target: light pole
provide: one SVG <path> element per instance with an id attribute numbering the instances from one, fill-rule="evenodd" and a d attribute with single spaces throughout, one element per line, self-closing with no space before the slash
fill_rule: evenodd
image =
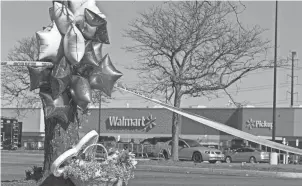
<path id="1" fill-rule="evenodd" d="M 278 1 L 276 1 L 275 8 L 275 40 L 274 57 L 274 80 L 273 97 L 273 124 L 272 137 L 272 141 L 275 141 L 276 129 L 276 93 L 277 75 L 277 32 L 278 24 L 277 26 L 278 20 Z"/>
<path id="2" fill-rule="evenodd" d="M 101 91 L 99 91 L 99 103 L 98 110 L 99 108 L 98 112 L 99 110 L 99 114 L 98 129 L 98 133 L 100 136 L 101 128 Z"/>

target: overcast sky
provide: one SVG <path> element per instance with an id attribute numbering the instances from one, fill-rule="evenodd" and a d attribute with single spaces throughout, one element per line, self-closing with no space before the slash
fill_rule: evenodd
<path id="1" fill-rule="evenodd" d="M 109 53 L 110 57 L 118 70 L 124 73 L 122 80 L 125 84 L 132 85 L 138 82 L 136 72 L 125 69 L 125 67 L 133 63 L 135 56 L 124 51 L 122 47 L 129 44 L 130 40 L 122 37 L 123 30 L 127 29 L 129 22 L 137 17 L 139 12 L 146 10 L 152 6 L 161 4 L 161 1 L 155 1 L 151 2 L 145 1 L 125 1 L 121 2 L 113 1 L 100 1 L 97 4 L 102 12 L 106 14 L 108 22 L 108 28 L 111 44 L 104 47 L 103 53 Z M 6 60 L 8 51 L 15 45 L 17 41 L 25 37 L 32 36 L 44 26 L 48 25 L 50 21 L 48 9 L 53 4 L 49 1 L 5 1 L 1 3 L 1 60 Z M 301 20 L 302 14 L 302 2 L 285 2 L 279 2 L 278 43 L 278 57 L 288 57 L 291 50 L 295 50 L 298 54 L 298 58 L 302 53 L 302 24 Z M 271 70 L 260 73 L 253 73 L 236 84 L 243 90 L 239 93 L 234 95 L 235 101 L 249 101 L 251 105 L 268 107 L 272 106 L 273 90 L 273 74 Z M 253 2 L 244 1 L 246 8 L 245 12 L 240 16 L 240 20 L 247 25 L 253 25 L 257 24 L 264 28 L 270 29 L 264 35 L 264 37 L 273 40 L 274 38 L 274 26 L 275 2 L 270 1 L 268 2 L 261 1 Z M 278 106 L 289 106 L 290 102 L 288 91 L 290 91 L 290 79 L 286 76 L 291 72 L 287 70 L 278 70 L 278 92 L 277 94 Z M 131 107 L 140 107 L 153 106 L 153 104 L 146 102 L 140 98 L 127 94 L 114 93 L 115 100 L 103 105 L 103 107 L 125 107 L 128 102 Z M 224 107 L 230 99 L 226 96 L 222 98 L 210 100 L 203 98 L 191 98 L 182 100 L 182 106 L 185 107 L 192 105 L 204 105 L 210 107 Z M 295 90 L 298 94 L 295 95 L 296 105 L 302 105 L 302 79 L 301 61 L 298 61 L 297 66 L 301 68 L 294 73 L 297 74 Z M 273 53 L 269 53 L 271 59 L 273 59 Z M 236 89 L 234 85 L 229 91 Z"/>

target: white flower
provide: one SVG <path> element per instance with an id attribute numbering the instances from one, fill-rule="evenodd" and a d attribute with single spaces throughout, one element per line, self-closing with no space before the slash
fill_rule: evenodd
<path id="1" fill-rule="evenodd" d="M 138 162 L 136 160 L 132 160 L 131 163 L 133 166 L 137 165 Z"/>
<path id="2" fill-rule="evenodd" d="M 115 154 L 111 155 L 111 157 L 112 159 L 116 159 L 118 156 L 118 154 Z"/>
<path id="3" fill-rule="evenodd" d="M 96 178 L 97 177 L 101 176 L 101 171 L 99 169 L 95 174 Z"/>
<path id="4" fill-rule="evenodd" d="M 79 166 L 85 165 L 83 164 L 86 163 L 82 160 L 79 161 Z"/>

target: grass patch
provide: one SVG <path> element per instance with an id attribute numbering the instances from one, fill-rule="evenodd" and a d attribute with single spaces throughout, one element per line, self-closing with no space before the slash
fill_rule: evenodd
<path id="1" fill-rule="evenodd" d="M 169 160 L 151 160 L 149 161 L 141 161 L 140 160 L 139 165 L 147 165 L 168 166 L 184 167 L 197 168 L 203 168 L 222 169 L 226 169 L 247 170 L 263 171 L 278 172 L 291 172 L 302 173 L 302 165 L 291 165 L 293 164 L 287 165 L 282 164 L 276 165 L 272 165 L 265 163 L 254 164 L 246 163 L 240 164 L 242 163 L 233 163 L 229 164 L 225 163 L 218 163 L 214 164 L 206 163 L 196 163 L 189 161 L 176 161 L 176 162 Z"/>
<path id="2" fill-rule="evenodd" d="M 11 181 L 1 181 L 1 186 L 37 186 L 36 182 L 32 180 L 15 180 Z"/>

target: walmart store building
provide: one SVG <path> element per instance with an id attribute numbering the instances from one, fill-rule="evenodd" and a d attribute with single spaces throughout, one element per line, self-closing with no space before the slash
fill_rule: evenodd
<path id="1" fill-rule="evenodd" d="M 101 115 L 98 108 L 91 108 L 91 115 L 87 116 L 87 120 L 83 122 L 80 131 L 80 137 L 91 130 L 95 130 L 99 132 L 101 136 L 119 136 L 123 139 L 141 139 L 153 137 L 167 136 L 171 136 L 172 112 L 162 108 L 107 108 L 101 109 Z M 272 108 L 242 108 L 238 109 L 226 108 L 184 108 L 184 110 L 192 113 L 206 117 L 210 119 L 263 138 L 271 139 L 272 131 Z M 276 129 L 276 139 L 286 138 L 290 145 L 296 144 L 296 140 L 302 141 L 302 108 L 277 108 Z M 39 109 L 29 110 L 31 109 L 23 109 L 24 113 L 23 116 L 17 116 L 14 109 L 3 108 L 1 111 L 2 116 L 10 117 L 19 117 L 19 121 L 23 122 L 23 130 L 22 132 L 24 140 L 43 140 L 44 136 L 44 125 L 43 112 Z M 235 138 L 234 137 L 191 120 L 181 116 L 181 138 L 200 139 L 205 142 L 222 142 L 228 140 Z M 150 116 L 153 120 L 153 127 L 146 130 Z M 302 142 L 298 145 L 302 148 Z"/>

